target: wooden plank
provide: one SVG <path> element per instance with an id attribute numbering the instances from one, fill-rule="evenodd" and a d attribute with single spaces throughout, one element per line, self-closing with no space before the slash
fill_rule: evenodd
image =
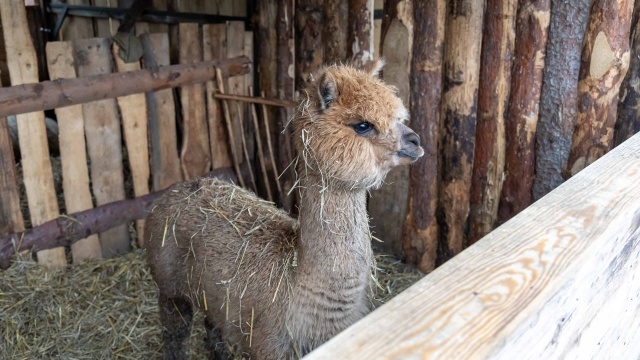
<path id="1" fill-rule="evenodd" d="M 178 151 L 176 129 L 176 113 L 173 92 L 170 88 L 146 93 L 151 154 L 151 165 L 153 190 L 158 191 L 164 189 L 175 183 L 182 180 Z M 169 38 L 167 33 L 156 33 L 142 35 L 144 65 L 146 69 L 155 69 L 159 66 L 169 65 Z"/>
<path id="2" fill-rule="evenodd" d="M 208 131 L 206 121 L 206 109 L 203 84 L 194 84 L 180 88 L 180 94 L 182 109 L 183 134 L 181 154 L 180 155 L 182 172 L 185 180 L 192 179 L 203 175 L 209 171 L 211 164 L 211 158 Z M 195 23 L 184 23 L 179 25 L 180 53 L 180 64 L 187 64 L 202 61 L 203 56 L 202 43 L 199 26 Z"/>
<path id="3" fill-rule="evenodd" d="M 115 98 L 82 104 L 85 123 L 85 132 L 90 163 L 90 172 L 93 193 L 95 197 L 97 206 L 125 198 L 122 150 L 122 143 L 119 116 Z M 74 41 L 74 48 L 77 73 L 79 77 L 110 73 L 113 67 L 109 40 L 104 38 L 94 38 Z M 99 234 L 103 257 L 110 258 L 128 252 L 130 248 L 129 235 L 126 224 Z"/>
<path id="4" fill-rule="evenodd" d="M 24 230 L 24 222 L 20 206 L 19 190 L 18 186 L 17 177 L 16 166 L 7 120 L 6 118 L 0 118 L 0 193 L 3 197 L 0 197 L 0 234 L 7 234 Z"/>
<path id="5" fill-rule="evenodd" d="M 91 18 L 76 16 L 67 16 L 60 30 L 60 40 L 69 41 L 85 38 L 89 38 L 94 36 L 93 22 Z M 82 5 L 87 6 L 91 5 L 91 0 L 53 0 L 52 3 L 62 3 L 72 5 Z"/>
<path id="6" fill-rule="evenodd" d="M 117 33 L 117 29 L 119 25 L 119 21 L 111 18 L 107 19 L 99 18 L 95 18 L 93 19 L 95 30 L 95 35 L 98 37 L 111 37 Z M 118 8 L 118 0 L 91 0 L 91 5 L 98 7 L 109 7 Z M 82 38 L 87 38 L 87 36 L 83 36 Z"/>
<path id="7" fill-rule="evenodd" d="M 529 358 L 533 359 L 586 358 L 634 359 L 640 356 L 640 334 L 637 299 L 640 294 L 640 283 L 637 279 L 637 266 L 640 261 L 640 187 L 629 185 L 640 183 L 640 135 L 636 135 L 469 248 L 369 315 L 310 354 L 305 359 L 359 358 L 432 359 L 504 359 Z"/>
<path id="8" fill-rule="evenodd" d="M 226 22 L 226 44 L 227 58 L 239 56 L 244 54 L 244 23 L 237 21 Z M 243 151 L 241 139 L 243 135 L 240 122 L 245 120 L 244 114 L 238 111 L 238 107 L 230 103 L 229 109 L 233 128 L 234 136 L 236 140 L 236 146 L 235 153 L 239 163 L 243 163 Z M 237 77 L 228 79 L 225 85 L 228 94 L 246 95 L 246 89 L 244 88 L 245 82 L 243 78 Z"/>
<path id="9" fill-rule="evenodd" d="M 255 134 L 255 129 L 251 117 L 251 108 L 249 103 L 240 103 L 244 112 L 244 122 L 245 140 L 247 144 L 248 151 L 252 160 L 256 151 Z M 253 48 L 254 44 L 253 39 L 253 31 L 244 31 L 244 49 L 243 53 L 254 65 L 254 59 Z M 253 69 L 244 76 L 245 81 L 243 89 L 243 94 L 247 96 L 253 96 L 257 94 L 251 93 L 249 89 L 254 87 L 254 67 Z"/>
<path id="10" fill-rule="evenodd" d="M 58 121 L 64 198 L 67 213 L 73 213 L 93 208 L 89 180 L 89 173 L 87 162 L 84 121 L 82 109 L 82 105 L 75 105 L 54 110 Z M 76 77 L 75 65 L 73 55 L 73 46 L 71 42 L 48 42 L 46 48 L 48 64 L 48 69 L 51 80 Z M 89 259 L 102 259 L 102 253 L 98 235 L 92 235 L 71 245 L 73 263 L 79 263 Z"/>
<path id="11" fill-rule="evenodd" d="M 59 212 L 47 142 L 45 125 L 43 112 L 32 112 L 32 113 L 17 115 L 18 132 L 24 181 L 28 202 L 32 226 L 37 226 L 58 216 Z M 19 0 L 6 0 L 0 2 L 0 11 L 7 55 L 7 60 L 12 86 L 28 83 L 35 83 L 39 82 L 37 59 L 33 43 L 30 37 L 24 4 Z M 38 252 L 37 256 L 40 263 L 48 267 L 64 267 L 66 263 L 65 250 L 62 247 Z"/>
<path id="12" fill-rule="evenodd" d="M 149 162 L 148 140 L 147 131 L 148 127 L 147 116 L 147 104 L 145 94 L 141 93 L 116 98 L 119 107 L 122 121 L 122 125 L 131 173 L 133 180 L 133 188 L 135 197 L 140 197 L 149 193 L 149 179 L 150 175 Z M 133 71 L 141 69 L 139 61 L 131 63 L 126 63 L 117 55 L 118 47 L 115 43 L 113 47 L 114 59 L 117 71 L 122 72 Z M 137 220 L 136 224 L 137 238 L 141 248 L 143 244 L 143 238 L 144 220 Z"/>

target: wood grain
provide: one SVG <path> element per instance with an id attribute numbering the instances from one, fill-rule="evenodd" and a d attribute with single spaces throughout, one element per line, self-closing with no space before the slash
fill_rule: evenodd
<path id="1" fill-rule="evenodd" d="M 68 41 L 80 39 L 82 38 L 93 37 L 94 32 L 92 19 L 87 17 L 71 16 L 67 16 L 60 30 L 60 40 Z M 55 0 L 51 3 L 63 3 L 71 5 L 82 5 L 86 6 L 91 5 L 91 0 Z"/>
<path id="2" fill-rule="evenodd" d="M 328 64 L 339 63 L 346 60 L 347 48 L 348 8 L 348 1 L 344 0 L 326 0 L 323 7 L 324 11 L 323 41 L 324 51 L 324 61 Z"/>
<path id="3" fill-rule="evenodd" d="M 384 305 L 309 355 L 305 359 L 355 358 L 372 359 L 445 359 L 480 358 L 503 359 L 525 358 L 538 359 L 563 358 L 636 358 L 640 355 L 637 299 L 640 294 L 640 284 L 637 280 L 637 267 L 640 260 L 640 188 L 628 185 L 640 182 L 640 135 L 636 135 L 521 213 Z"/>
<path id="4" fill-rule="evenodd" d="M 177 142 L 174 98 L 172 89 L 165 89 L 146 93 L 149 129 L 149 137 L 151 152 L 151 166 L 153 189 L 157 191 L 164 189 L 177 182 L 182 180 Z M 145 69 L 155 69 L 159 66 L 169 66 L 169 39 L 166 33 L 155 33 L 142 35 L 143 51 L 143 61 Z"/>
<path id="5" fill-rule="evenodd" d="M 134 196 L 139 197 L 149 193 L 149 180 L 150 176 L 149 159 L 149 154 L 147 110 L 147 105 L 145 93 L 139 93 L 122 97 L 118 97 L 117 101 L 120 111 L 125 142 L 133 183 Z M 125 63 L 118 55 L 119 48 L 117 44 L 114 44 L 112 49 L 114 54 L 113 58 L 118 72 L 136 71 L 141 69 L 140 62 Z M 143 243 L 144 220 L 138 220 L 136 223 L 136 230 L 137 238 L 141 248 Z"/>
<path id="6" fill-rule="evenodd" d="M 617 116 L 614 131 L 614 147 L 619 145 L 640 131 L 640 88 L 638 84 L 640 77 L 640 1 L 636 1 L 634 7 L 631 29 L 630 46 L 631 55 L 630 57 L 629 68 L 620 88 Z"/>
<path id="7" fill-rule="evenodd" d="M 300 90 L 304 89 L 312 74 L 316 72 L 323 64 L 324 60 L 324 50 L 323 39 L 324 17 L 323 0 L 296 0 L 295 23 L 295 43 L 296 47 L 295 52 L 296 89 Z"/>
<path id="8" fill-rule="evenodd" d="M 355 66 L 361 67 L 369 61 L 373 60 L 374 46 L 374 0 L 348 0 L 348 21 L 347 44 L 347 58 L 353 61 Z"/>
<path id="9" fill-rule="evenodd" d="M 17 115 L 18 131 L 24 182 L 28 201 L 30 218 L 34 227 L 58 216 L 59 210 L 55 191 L 46 135 L 46 131 L 43 112 L 39 111 L 26 114 Z M 29 32 L 24 2 L 17 0 L 6 0 L 0 2 L 0 13 L 2 22 L 9 73 L 12 86 L 27 83 L 35 83 L 39 81 L 37 56 Z M 47 267 L 64 267 L 66 263 L 65 250 L 61 247 L 37 253 L 39 263 Z"/>
<path id="10" fill-rule="evenodd" d="M 228 58 L 244 55 L 244 23 L 237 21 L 231 21 L 226 23 L 226 49 Z M 245 122 L 244 109 L 243 107 L 240 112 L 235 104 L 230 103 L 229 110 L 231 118 L 234 135 L 236 142 L 235 154 L 236 154 L 238 163 L 243 162 L 243 156 L 242 139 L 244 135 L 241 128 L 241 121 Z M 227 78 L 224 84 L 228 94 L 246 95 L 245 82 L 243 77 Z"/>
<path id="11" fill-rule="evenodd" d="M 182 172 L 185 180 L 196 178 L 208 172 L 211 166 L 211 157 L 206 119 L 206 108 L 203 84 L 194 84 L 180 88 L 180 96 L 182 108 L 182 125 L 183 132 L 182 147 L 180 155 Z M 202 61 L 203 56 L 202 43 L 199 25 L 195 23 L 183 23 L 179 25 L 180 57 L 180 64 L 187 64 Z"/>
<path id="12" fill-rule="evenodd" d="M 3 197 L 0 197 L 0 234 L 7 234 L 24 230 L 24 222 L 20 207 L 19 189 L 17 179 L 16 165 L 8 126 L 6 118 L 0 118 L 0 193 Z"/>
<path id="13" fill-rule="evenodd" d="M 83 104 L 82 108 L 85 121 L 85 132 L 90 163 L 90 172 L 93 193 L 96 200 L 96 205 L 101 205 L 125 198 L 122 151 L 122 141 L 117 103 L 115 99 L 107 99 Z M 113 65 L 109 40 L 104 38 L 93 38 L 74 41 L 74 47 L 77 73 L 79 77 L 110 73 L 113 69 Z M 103 257 L 110 258 L 128 252 L 130 248 L 129 234 L 126 225 L 122 225 L 100 234 L 100 239 Z"/>
<path id="14" fill-rule="evenodd" d="M 59 138 L 64 198 L 67 213 L 73 213 L 94 208 L 93 204 L 90 187 L 86 148 L 84 118 L 81 104 L 55 109 L 59 130 Z M 73 55 L 73 44 L 69 42 L 48 42 L 46 48 L 49 75 L 52 80 L 76 77 L 75 63 Z M 92 235 L 75 243 L 71 247 L 73 262 L 78 263 L 91 259 L 102 259 L 102 252 L 98 235 Z"/>

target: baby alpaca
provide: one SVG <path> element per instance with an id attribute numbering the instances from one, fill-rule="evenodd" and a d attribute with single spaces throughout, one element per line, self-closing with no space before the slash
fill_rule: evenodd
<path id="1" fill-rule="evenodd" d="M 300 196 L 299 220 L 295 220 L 282 211 L 245 190 L 220 180 L 203 178 L 176 185 L 154 204 L 146 222 L 145 245 L 151 272 L 160 289 L 159 302 L 161 320 L 164 327 L 164 354 L 166 358 L 186 358 L 193 306 L 202 309 L 206 315 L 207 345 L 212 357 L 227 358 L 226 342 L 239 345 L 244 353 L 254 359 L 293 359 L 303 356 L 363 317 L 369 311 L 370 273 L 373 264 L 366 201 L 367 190 L 380 186 L 388 172 L 395 166 L 410 164 L 423 155 L 418 136 L 404 124 L 409 115 L 394 90 L 377 76 L 383 64 L 378 60 L 363 70 L 347 66 L 331 66 L 320 70 L 309 84 L 293 122 L 294 144 L 299 157 L 296 166 Z"/>

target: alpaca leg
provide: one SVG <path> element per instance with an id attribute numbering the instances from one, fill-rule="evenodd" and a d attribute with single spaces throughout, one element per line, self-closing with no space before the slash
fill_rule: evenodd
<path id="1" fill-rule="evenodd" d="M 205 345 L 210 355 L 210 359 L 225 360 L 229 358 L 228 348 L 226 343 L 223 338 L 221 329 L 214 324 L 208 317 L 205 317 L 205 321 L 206 334 Z"/>
<path id="2" fill-rule="evenodd" d="M 165 359 L 188 359 L 188 346 L 192 317 L 192 307 L 190 302 L 186 299 L 179 297 L 169 297 L 160 293 L 159 300 L 160 316 L 163 329 L 163 350 Z"/>

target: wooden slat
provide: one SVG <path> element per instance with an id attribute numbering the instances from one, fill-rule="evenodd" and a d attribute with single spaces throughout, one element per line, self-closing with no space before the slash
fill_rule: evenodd
<path id="1" fill-rule="evenodd" d="M 211 158 L 209 144 L 209 139 L 206 121 L 206 108 L 203 84 L 196 84 L 182 87 L 180 93 L 182 109 L 183 133 L 183 138 L 180 158 L 183 175 L 186 180 L 195 178 L 203 175 L 209 171 L 211 164 Z M 199 25 L 194 23 L 179 24 L 180 54 L 180 64 L 186 64 L 202 61 L 203 53 Z"/>
<path id="2" fill-rule="evenodd" d="M 227 58 L 239 56 L 244 54 L 244 23 L 237 21 L 227 22 L 226 33 L 226 44 Z M 244 121 L 243 113 L 239 112 L 235 104 L 229 103 L 229 109 L 233 128 L 234 136 L 236 140 L 236 147 L 235 152 L 238 162 L 242 164 L 243 158 L 242 137 L 242 133 L 240 121 Z M 228 94 L 246 95 L 246 91 L 244 88 L 245 80 L 239 76 L 234 78 L 229 78 L 225 85 Z"/>
<path id="3" fill-rule="evenodd" d="M 112 19 L 94 18 L 95 31 L 95 35 L 99 37 L 110 37 L 116 34 L 119 25 L 119 21 Z M 91 5 L 98 7 L 111 7 L 118 8 L 118 0 L 91 0 Z M 81 38 L 87 38 L 86 35 Z"/>
<path id="4" fill-rule="evenodd" d="M 28 200 L 31 222 L 34 227 L 58 216 L 59 212 L 48 149 L 43 111 L 32 113 L 17 115 L 17 120 L 24 181 Z M 8 66 L 12 85 L 26 84 L 39 82 L 37 59 L 33 43 L 30 37 L 24 4 L 21 0 L 2 0 L 0 4 L 0 11 L 4 35 Z M 65 249 L 61 247 L 54 249 L 42 251 L 37 254 L 39 262 L 48 267 L 62 267 L 66 265 Z"/>
<path id="5" fill-rule="evenodd" d="M 251 117 L 251 108 L 249 103 L 241 103 L 244 111 L 245 139 L 249 153 L 252 159 L 254 157 L 256 144 L 255 143 L 255 131 Z M 253 50 L 254 43 L 253 42 L 253 31 L 244 31 L 244 43 L 243 54 L 250 60 L 252 64 L 254 63 Z M 255 95 L 248 90 L 254 87 L 254 72 L 250 70 L 244 77 L 245 81 L 242 94 L 249 96 Z"/>
<path id="6" fill-rule="evenodd" d="M 67 16 L 60 30 L 60 39 L 66 41 L 76 40 L 84 38 L 93 37 L 94 32 L 92 19 L 87 17 L 73 16 Z M 52 3 L 63 3 L 71 5 L 82 5 L 87 6 L 91 5 L 91 0 L 53 0 Z"/>
<path id="7" fill-rule="evenodd" d="M 631 185 L 640 183 L 640 134 L 612 151 L 502 226 L 321 347 L 305 359 L 357 358 L 362 359 L 516 359 L 520 358 L 541 359 L 637 359 L 640 355 L 640 319 L 637 315 L 640 283 L 637 279 L 637 266 L 640 261 L 640 187 Z"/>
<path id="8" fill-rule="evenodd" d="M 87 164 L 86 145 L 84 131 L 84 120 L 81 104 L 55 109 L 58 122 L 60 151 L 62 169 L 63 189 L 67 213 L 73 213 L 93 208 L 93 205 L 89 183 L 89 172 Z M 51 80 L 76 77 L 73 54 L 73 46 L 71 42 L 48 42 L 46 48 L 49 73 Z M 102 257 L 102 253 L 98 235 L 92 235 L 71 245 L 73 262 L 78 263 L 90 259 L 98 259 Z"/>
<path id="9" fill-rule="evenodd" d="M 171 89 L 158 90 L 160 91 L 146 93 L 146 97 L 148 108 L 149 136 L 151 151 L 151 165 L 153 189 L 159 191 L 177 182 L 182 180 L 177 143 L 174 96 Z M 169 39 L 167 33 L 143 34 L 142 39 L 144 53 L 143 57 L 146 70 L 163 66 L 169 65 Z"/>
<path id="10" fill-rule="evenodd" d="M 85 122 L 85 132 L 89 157 L 91 164 L 90 171 L 93 192 L 98 206 L 125 198 L 122 151 L 122 142 L 117 104 L 115 99 L 106 99 L 88 103 L 82 105 Z M 79 77 L 108 73 L 112 72 L 113 66 L 109 40 L 104 38 L 93 38 L 74 41 L 74 46 L 77 72 Z M 127 228 L 124 224 L 100 234 L 100 239 L 103 257 L 108 258 L 128 252 L 130 248 L 129 236 Z"/>
<path id="11" fill-rule="evenodd" d="M 139 93 L 117 98 L 118 107 L 119 106 L 130 168 L 133 180 L 134 196 L 139 197 L 149 193 L 149 186 L 148 184 L 150 175 L 147 128 L 147 104 L 145 94 Z M 139 61 L 131 63 L 125 63 L 118 55 L 118 47 L 115 43 L 113 46 L 114 60 L 116 65 L 116 69 L 120 72 L 133 71 L 141 69 Z M 137 220 L 136 224 L 137 238 L 140 245 L 142 247 L 144 223 L 144 220 Z"/>

